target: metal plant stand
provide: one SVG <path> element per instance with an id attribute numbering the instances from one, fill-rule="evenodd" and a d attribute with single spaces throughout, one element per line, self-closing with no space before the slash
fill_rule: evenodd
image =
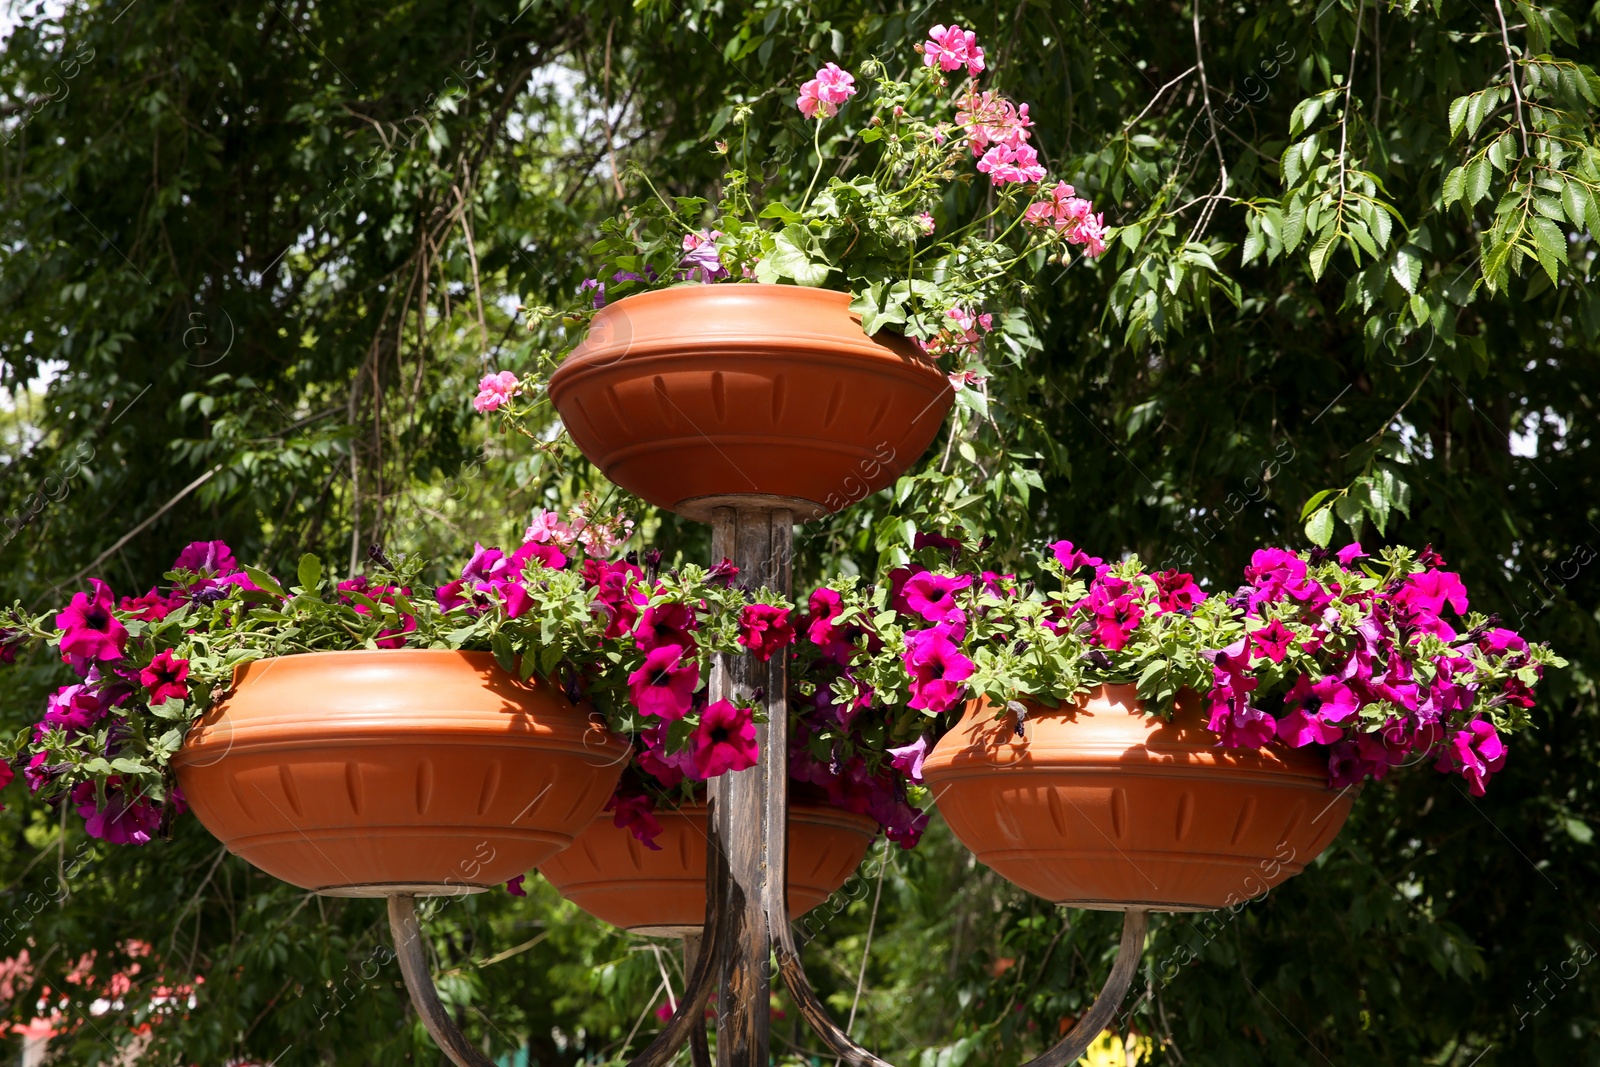
<path id="1" fill-rule="evenodd" d="M 712 700 L 725 698 L 763 707 L 767 722 L 756 727 L 760 759 L 755 767 L 710 782 L 707 864 L 707 909 L 703 932 L 685 941 L 686 964 L 693 961 L 687 986 L 674 1014 L 650 1045 L 631 1061 L 631 1067 L 663 1067 L 688 1043 L 695 1067 L 710 1067 L 703 1018 L 713 988 L 718 989 L 716 1067 L 765 1067 L 769 1062 L 769 994 L 772 978 L 780 975 L 805 1019 L 842 1063 L 854 1067 L 893 1067 L 855 1042 L 830 1016 L 805 975 L 786 912 L 786 838 L 788 799 L 787 668 L 782 656 L 763 663 L 750 656 L 726 656 L 715 665 L 710 682 Z M 813 513 L 815 507 L 762 500 L 758 506 L 732 498 L 707 505 L 713 526 L 713 558 L 730 558 L 738 567 L 740 582 L 790 593 L 793 515 Z M 391 925 L 407 988 L 429 1032 L 457 1067 L 494 1067 L 493 1062 L 467 1039 L 442 1005 L 428 969 L 417 923 L 414 896 L 389 897 Z M 1023 1067 L 1065 1067 L 1076 1062 L 1113 1018 L 1132 981 L 1142 953 L 1148 918 L 1146 910 L 1127 910 L 1116 962 L 1098 998 L 1061 1042 Z"/>

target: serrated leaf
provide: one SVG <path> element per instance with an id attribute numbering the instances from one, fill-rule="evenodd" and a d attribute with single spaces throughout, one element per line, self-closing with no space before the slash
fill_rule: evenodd
<path id="1" fill-rule="evenodd" d="M 1309 261 L 1314 280 L 1319 280 L 1325 270 L 1338 236 L 1337 230 L 1330 227 L 1318 240 L 1309 254 Z"/>
<path id="2" fill-rule="evenodd" d="M 1568 218 L 1580 230 L 1586 227 L 1590 201 L 1591 197 L 1587 189 L 1580 182 L 1569 180 L 1563 185 L 1562 204 Z"/>
<path id="3" fill-rule="evenodd" d="M 1459 135 L 1465 122 L 1468 108 L 1471 102 L 1471 97 L 1463 96 L 1455 99 L 1448 109 L 1450 135 L 1452 139 Z"/>
<path id="4" fill-rule="evenodd" d="M 1311 542 L 1319 547 L 1326 548 L 1330 543 L 1334 529 L 1334 513 L 1332 507 L 1325 507 L 1315 512 L 1305 524 L 1305 532 L 1307 537 Z"/>
<path id="5" fill-rule="evenodd" d="M 1492 167 L 1484 157 L 1480 156 L 1468 164 L 1465 185 L 1465 195 L 1468 205 L 1475 205 L 1488 194 L 1492 173 Z"/>
<path id="6" fill-rule="evenodd" d="M 1416 294 L 1417 286 L 1421 276 L 1422 268 L 1421 250 L 1410 244 L 1404 244 L 1397 250 L 1391 268 L 1391 273 L 1397 283 L 1409 294 Z"/>
<path id="7" fill-rule="evenodd" d="M 1443 205 L 1447 207 L 1456 201 L 1462 198 L 1464 194 L 1466 169 L 1462 166 L 1458 166 L 1448 173 L 1443 184 L 1441 196 Z"/>

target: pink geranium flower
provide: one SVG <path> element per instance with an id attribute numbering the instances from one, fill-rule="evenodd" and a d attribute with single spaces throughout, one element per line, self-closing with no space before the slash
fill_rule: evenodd
<path id="1" fill-rule="evenodd" d="M 174 657 L 172 650 L 163 650 L 154 657 L 149 665 L 141 670 L 139 677 L 142 684 L 148 689 L 150 705 L 160 704 L 170 699 L 187 700 L 188 694 L 186 682 L 189 672 L 189 661 Z"/>
<path id="2" fill-rule="evenodd" d="M 56 627 L 63 631 L 59 644 L 63 658 L 76 657 L 89 660 L 108 661 L 121 658 L 127 639 L 127 629 L 112 615 L 113 597 L 109 586 L 99 579 L 90 579 L 91 593 L 75 593 L 68 607 L 56 617 Z"/>
<path id="3" fill-rule="evenodd" d="M 684 650 L 676 645 L 663 645 L 649 651 L 642 665 L 629 675 L 630 698 L 641 714 L 671 721 L 683 718 L 690 710 L 693 694 L 699 682 L 699 668 L 696 662 L 684 659 Z"/>
<path id="4" fill-rule="evenodd" d="M 954 25 L 949 26 L 935 25 L 930 29 L 927 41 L 918 46 L 923 55 L 924 65 L 930 67 L 936 66 L 945 73 L 965 67 L 969 75 L 975 76 L 985 69 L 984 51 L 976 43 L 976 34 Z"/>
<path id="5" fill-rule="evenodd" d="M 1033 124 L 1028 114 L 1028 104 L 1018 106 L 992 90 L 979 93 L 970 84 L 958 103 L 956 122 L 966 133 L 969 146 L 975 158 L 981 158 L 991 146 L 1000 145 L 1016 148 L 1030 139 L 1028 130 Z"/>
<path id="6" fill-rule="evenodd" d="M 692 735 L 695 762 L 702 776 L 709 779 L 731 771 L 739 771 L 755 766 L 759 755 L 756 742 L 756 729 L 750 709 L 740 707 L 725 699 L 711 703 L 706 707 Z"/>
<path id="7" fill-rule="evenodd" d="M 815 77 L 802 85 L 797 105 L 806 118 L 811 119 L 817 116 L 831 117 L 837 114 L 838 108 L 857 92 L 852 75 L 830 62 L 816 72 Z"/>
<path id="8" fill-rule="evenodd" d="M 512 398 L 521 391 L 518 376 L 509 370 L 485 375 L 479 382 L 479 391 L 473 402 L 474 409 L 480 413 L 490 413 L 511 402 Z"/>
<path id="9" fill-rule="evenodd" d="M 977 168 L 980 172 L 988 174 L 994 186 L 1015 183 L 1026 183 L 1042 181 L 1046 174 L 1045 168 L 1038 161 L 1036 151 L 1029 145 L 1021 144 L 1014 147 L 1002 144 L 990 147 L 978 162 Z"/>
<path id="10" fill-rule="evenodd" d="M 766 604 L 752 604 L 744 607 L 741 611 L 737 641 L 761 661 L 766 661 L 794 641 L 795 633 L 788 609 Z"/>

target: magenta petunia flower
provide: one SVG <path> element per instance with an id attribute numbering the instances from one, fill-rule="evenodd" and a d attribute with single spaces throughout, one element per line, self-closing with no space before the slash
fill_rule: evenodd
<path id="1" fill-rule="evenodd" d="M 1342 566 L 1348 567 L 1356 560 L 1364 558 L 1367 554 L 1359 542 L 1353 542 L 1337 551 L 1336 556 Z"/>
<path id="2" fill-rule="evenodd" d="M 143 795 L 128 799 L 126 782 L 116 775 L 106 779 L 106 797 L 104 806 L 99 805 L 93 782 L 81 783 L 73 789 L 71 796 L 79 815 L 85 819 L 85 829 L 89 836 L 102 839 L 112 844 L 129 844 L 142 845 L 149 842 L 160 823 L 161 809 L 148 798 Z M 178 811 L 185 810 L 180 795 L 174 790 L 173 798 Z"/>
<path id="3" fill-rule="evenodd" d="M 1194 581 L 1192 575 L 1173 569 L 1152 573 L 1151 577 L 1157 586 L 1159 607 L 1163 612 L 1182 611 L 1191 611 L 1206 599 L 1206 594 Z"/>
<path id="4" fill-rule="evenodd" d="M 1260 748 L 1269 742 L 1276 734 L 1278 723 L 1272 716 L 1250 704 L 1248 695 L 1256 686 L 1256 678 L 1241 679 L 1237 685 L 1220 685 L 1208 694 L 1210 716 L 1207 727 L 1219 735 L 1219 748 Z"/>
<path id="5" fill-rule="evenodd" d="M 92 593 L 75 593 L 68 607 L 56 617 L 56 626 L 63 632 L 58 644 L 64 660 L 71 657 L 102 661 L 116 660 L 122 656 L 127 638 L 126 628 L 112 613 L 113 595 L 106 583 L 98 579 L 90 579 Z"/>
<path id="6" fill-rule="evenodd" d="M 88 684 L 79 683 L 62 687 L 48 698 L 47 709 L 42 721 L 44 725 L 62 728 L 70 735 L 88 732 L 106 714 L 108 707 L 107 701 Z"/>
<path id="7" fill-rule="evenodd" d="M 984 49 L 976 45 L 976 34 L 956 26 L 935 25 L 930 29 L 927 41 L 918 46 L 922 53 L 925 67 L 937 67 L 946 73 L 965 67 L 969 75 L 975 76 L 985 69 Z"/>
<path id="8" fill-rule="evenodd" d="M 893 767 L 905 774 L 911 781 L 919 783 L 923 781 L 922 769 L 929 746 L 926 736 L 920 736 L 908 745 L 887 748 Z"/>
<path id="9" fill-rule="evenodd" d="M 662 850 L 654 841 L 663 829 L 653 814 L 654 802 L 650 796 L 641 794 L 632 796 L 613 795 L 603 810 L 614 813 L 613 824 L 620 829 L 626 829 L 647 848 L 656 851 Z"/>
<path id="10" fill-rule="evenodd" d="M 1063 539 L 1048 546 L 1058 563 L 1069 573 L 1084 565 L 1100 567 L 1104 561 L 1097 557 L 1093 557 L 1084 552 L 1076 550 L 1072 542 Z"/>
<path id="11" fill-rule="evenodd" d="M 662 722 L 641 731 L 639 738 L 641 745 L 636 757 L 638 767 L 657 781 L 663 788 L 672 789 L 686 779 L 698 781 L 703 778 L 695 762 L 692 746 L 673 752 L 667 752 L 668 723 Z"/>
<path id="12" fill-rule="evenodd" d="M 180 553 L 170 568 L 175 571 L 183 570 L 215 577 L 233 573 L 239 569 L 229 546 L 221 540 L 191 542 Z"/>
<path id="13" fill-rule="evenodd" d="M 679 603 L 663 603 L 647 609 L 641 615 L 634 629 L 635 642 L 640 650 L 647 652 L 662 646 L 677 646 L 684 651 L 692 651 L 698 646 L 693 633 L 699 626 L 694 610 L 687 605 Z"/>
<path id="14" fill-rule="evenodd" d="M 584 560 L 583 574 L 585 582 L 595 593 L 594 608 L 606 616 L 608 623 L 603 635 L 607 638 L 618 638 L 630 632 L 648 598 L 638 585 L 644 574 L 637 566 L 623 561 L 609 563 L 589 558 Z"/>
<path id="15" fill-rule="evenodd" d="M 1106 649 L 1114 651 L 1123 649 L 1143 619 L 1144 611 L 1131 594 L 1116 595 L 1105 586 L 1098 584 L 1089 597 L 1088 606 L 1093 616 L 1093 633 L 1096 640 Z"/>
<path id="16" fill-rule="evenodd" d="M 509 894 L 518 897 L 526 897 L 527 893 L 524 887 L 525 874 L 520 874 L 506 881 L 505 888 Z"/>
<path id="17" fill-rule="evenodd" d="M 148 689 L 150 705 L 160 704 L 170 699 L 186 700 L 188 696 L 186 681 L 189 673 L 189 661 L 174 657 L 171 650 L 164 649 L 153 658 L 150 664 L 141 670 L 139 677 L 142 684 Z"/>
<path id="18" fill-rule="evenodd" d="M 795 630 L 790 620 L 790 613 L 788 609 L 772 605 L 760 604 L 750 604 L 742 609 L 739 622 L 738 642 L 747 649 L 761 661 L 768 661 L 775 654 L 795 641 Z"/>
<path id="19" fill-rule="evenodd" d="M 554 544 L 547 541 L 528 540 L 514 553 L 508 558 L 510 565 L 514 567 L 518 576 L 522 575 L 530 564 L 546 569 L 557 570 L 565 568 L 569 558 Z"/>
<path id="20" fill-rule="evenodd" d="M 1469 792 L 1475 796 L 1483 796 L 1489 776 L 1503 767 L 1508 752 L 1492 722 L 1480 717 L 1469 723 L 1467 729 L 1458 731 L 1451 736 L 1436 765 L 1443 772 L 1459 771 L 1469 783 Z"/>
<path id="21" fill-rule="evenodd" d="M 153 587 L 148 593 L 139 597 L 123 597 L 119 604 L 119 609 L 135 618 L 149 622 L 161 621 L 185 602 L 181 597 L 168 598 L 160 594 L 157 588 Z"/>
<path id="22" fill-rule="evenodd" d="M 1478 648 L 1487 655 L 1501 656 L 1511 653 L 1527 652 L 1527 642 L 1514 631 L 1503 628 L 1490 628 L 1478 639 Z"/>
<path id="23" fill-rule="evenodd" d="M 956 595 L 970 587 L 975 580 L 969 575 L 951 577 L 926 571 L 909 576 L 902 588 L 902 595 L 909 610 L 931 623 L 962 622 L 966 615 L 958 605 Z"/>
<path id="24" fill-rule="evenodd" d="M 1273 619 L 1267 626 L 1256 630 L 1250 634 L 1250 640 L 1253 646 L 1274 663 L 1281 663 L 1295 639 L 1295 634 L 1278 619 Z"/>
<path id="25" fill-rule="evenodd" d="M 907 650 L 902 658 L 911 675 L 909 707 L 940 713 L 948 710 L 967 697 L 967 687 L 965 683 L 975 670 L 973 662 L 964 655 L 950 636 L 955 632 L 949 623 L 941 623 L 928 630 L 908 632 L 905 636 Z"/>
<path id="26" fill-rule="evenodd" d="M 714 778 L 731 771 L 739 771 L 755 766 L 759 755 L 756 740 L 757 733 L 750 709 L 740 707 L 727 700 L 719 700 L 707 706 L 691 736 L 695 763 L 704 779 Z"/>
<path id="27" fill-rule="evenodd" d="M 475 410 L 484 414 L 493 412 L 510 403 L 521 391 L 518 376 L 509 370 L 485 375 L 479 382 L 479 392 L 471 403 Z"/>
<path id="28" fill-rule="evenodd" d="M 683 649 L 675 645 L 663 645 L 649 651 L 642 665 L 629 676 L 630 698 L 641 714 L 669 720 L 680 720 L 689 712 L 699 679 L 699 665 L 691 660 L 685 662 Z"/>

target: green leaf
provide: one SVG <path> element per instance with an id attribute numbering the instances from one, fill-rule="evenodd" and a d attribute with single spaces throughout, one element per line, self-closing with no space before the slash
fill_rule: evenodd
<path id="1" fill-rule="evenodd" d="M 1492 172 L 1492 168 L 1486 158 L 1481 156 L 1468 164 L 1465 185 L 1465 194 L 1468 205 L 1475 205 L 1488 194 Z"/>
<path id="2" fill-rule="evenodd" d="M 315 593 L 319 586 L 322 574 L 322 565 L 320 560 L 315 554 L 307 553 L 300 558 L 297 570 L 298 579 L 301 587 L 308 593 Z"/>
<path id="3" fill-rule="evenodd" d="M 1309 260 L 1314 280 L 1319 280 L 1325 270 L 1339 235 L 1336 228 L 1331 227 L 1326 230 L 1313 247 L 1309 255 Z"/>
<path id="4" fill-rule="evenodd" d="M 1331 489 L 1325 489 L 1316 493 L 1305 503 L 1299 517 L 1303 521 L 1317 509 L 1325 499 L 1331 495 L 1335 490 Z"/>
<path id="5" fill-rule="evenodd" d="M 775 201 L 767 205 L 757 216 L 757 218 L 773 218 L 782 220 L 786 224 L 800 222 L 802 218 L 801 214 L 790 209 L 781 202 Z"/>
<path id="6" fill-rule="evenodd" d="M 258 568 L 246 565 L 243 569 L 250 581 L 263 591 L 276 597 L 283 598 L 287 596 L 286 592 L 270 574 Z"/>
<path id="7" fill-rule="evenodd" d="M 1410 244 L 1404 244 L 1396 251 L 1390 272 L 1398 284 L 1410 294 L 1415 295 L 1422 270 L 1421 250 Z"/>
<path id="8" fill-rule="evenodd" d="M 819 287 L 824 283 L 831 268 L 825 263 L 813 259 L 809 251 L 813 241 L 811 234 L 802 226 L 797 223 L 789 223 L 775 237 L 774 252 L 769 259 L 774 269 L 802 286 Z"/>
<path id="9" fill-rule="evenodd" d="M 1305 524 L 1305 532 L 1308 539 L 1318 546 L 1324 548 L 1328 547 L 1334 530 L 1334 513 L 1332 507 L 1326 507 L 1315 512 Z"/>
<path id="10" fill-rule="evenodd" d="M 1444 181 L 1441 196 L 1443 205 L 1447 207 L 1464 196 L 1466 170 L 1465 167 L 1459 166 L 1451 170 Z"/>
<path id="11" fill-rule="evenodd" d="M 1338 517 L 1350 527 L 1353 537 L 1359 538 L 1365 514 L 1362 504 L 1354 495 L 1348 493 L 1335 503 L 1334 510 Z"/>
<path id="12" fill-rule="evenodd" d="M 490 640 L 491 650 L 498 665 L 507 672 L 514 672 L 516 664 L 516 660 L 510 640 L 504 632 L 496 632 Z"/>
<path id="13" fill-rule="evenodd" d="M 1578 230 L 1585 229 L 1590 201 L 1590 193 L 1579 181 L 1568 180 L 1563 185 L 1562 202 L 1567 216 Z"/>
<path id="14" fill-rule="evenodd" d="M 1468 108 L 1472 100 L 1471 96 L 1461 96 L 1452 101 L 1449 108 L 1449 123 L 1450 135 L 1452 140 L 1460 133 L 1465 122 Z"/>

